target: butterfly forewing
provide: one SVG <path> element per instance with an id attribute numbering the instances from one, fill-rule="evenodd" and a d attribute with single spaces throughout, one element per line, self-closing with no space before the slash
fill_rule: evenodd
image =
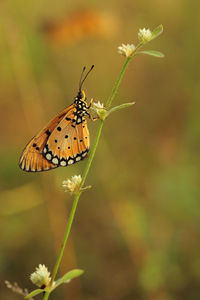
<path id="1" fill-rule="evenodd" d="M 48 170 L 54 168 L 58 167 L 57 166 L 46 159 L 43 154 L 44 147 L 49 137 L 52 133 L 53 131 L 56 127 L 70 110 L 75 106 L 71 105 L 64 110 L 60 113 L 43 128 L 28 144 L 21 155 L 19 165 L 22 170 L 29 172 L 35 172 Z"/>
<path id="2" fill-rule="evenodd" d="M 87 121 L 81 117 L 77 114 L 77 110 L 75 104 L 72 104 L 59 114 L 29 142 L 22 154 L 20 160 L 20 166 L 24 171 L 31 172 L 35 172 L 49 170 L 55 168 L 59 166 L 65 166 L 73 164 L 85 158 L 89 150 L 89 132 L 87 126 Z"/>

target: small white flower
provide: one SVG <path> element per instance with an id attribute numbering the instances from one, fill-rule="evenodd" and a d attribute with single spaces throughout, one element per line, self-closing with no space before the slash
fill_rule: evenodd
<path id="1" fill-rule="evenodd" d="M 126 44 L 128 45 L 123 44 L 122 45 L 118 47 L 118 53 L 122 55 L 127 57 L 127 58 L 131 56 L 133 53 L 136 47 L 132 44 Z"/>
<path id="2" fill-rule="evenodd" d="M 45 265 L 39 264 L 39 266 L 37 267 L 35 272 L 30 275 L 30 279 L 32 282 L 32 283 L 41 288 L 42 287 L 47 287 L 51 280 L 50 273 Z"/>
<path id="3" fill-rule="evenodd" d="M 107 111 L 106 108 L 105 108 L 103 103 L 100 103 L 100 101 L 96 102 L 92 102 L 91 108 L 93 109 L 100 119 L 104 120 L 105 119 L 107 115 Z"/>
<path id="4" fill-rule="evenodd" d="M 92 107 L 95 109 L 104 109 L 104 105 L 102 102 L 101 104 L 99 100 L 98 102 L 92 102 Z"/>
<path id="5" fill-rule="evenodd" d="M 81 175 L 75 175 L 71 177 L 71 181 L 70 179 L 68 179 L 64 181 L 63 181 L 62 185 L 65 189 L 65 191 L 70 193 L 73 194 L 77 193 L 79 191 L 81 183 L 82 180 Z"/>
<path id="6" fill-rule="evenodd" d="M 139 41 L 142 43 L 146 43 L 150 41 L 152 37 L 152 33 L 150 29 L 148 29 L 142 28 L 144 29 L 139 29 L 138 36 Z"/>

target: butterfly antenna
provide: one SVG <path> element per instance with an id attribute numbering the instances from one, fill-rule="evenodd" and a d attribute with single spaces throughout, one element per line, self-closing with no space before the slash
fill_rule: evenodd
<path id="1" fill-rule="evenodd" d="M 82 78 L 86 68 L 84 65 L 80 78 L 79 85 L 79 91 L 81 89 L 82 83 Z"/>
<path id="2" fill-rule="evenodd" d="M 85 71 L 85 67 L 84 67 L 82 72 L 79 86 L 79 90 L 81 90 L 83 84 L 87 77 L 94 67 L 94 65 L 92 65 L 88 72 L 86 74 L 84 78 L 82 79 L 84 71 Z"/>

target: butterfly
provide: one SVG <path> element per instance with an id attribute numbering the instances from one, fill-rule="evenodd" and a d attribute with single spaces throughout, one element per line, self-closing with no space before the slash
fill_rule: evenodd
<path id="1" fill-rule="evenodd" d="M 91 117 L 89 111 L 91 104 L 87 105 L 85 92 L 82 90 L 82 86 L 89 73 L 90 73 L 94 66 L 93 65 L 84 77 L 83 76 L 86 68 L 84 67 L 80 78 L 79 89 L 78 93 L 73 103 L 61 112 L 53 119 L 35 136 L 31 140 L 25 148 L 20 158 L 19 165 L 23 171 L 34 172 L 46 171 L 61 166 L 66 167 L 86 158 L 89 150 L 89 132 L 88 130 L 86 116 Z"/>

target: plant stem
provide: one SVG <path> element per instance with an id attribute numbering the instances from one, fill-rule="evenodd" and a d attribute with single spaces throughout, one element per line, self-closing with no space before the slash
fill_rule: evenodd
<path id="1" fill-rule="evenodd" d="M 97 148 L 101 133 L 104 121 L 102 120 L 99 121 L 99 126 L 98 126 L 96 138 L 92 149 L 89 157 L 88 162 L 85 169 L 83 174 L 82 179 L 81 187 L 83 187 L 85 181 L 90 168 L 92 162 Z"/>
<path id="2" fill-rule="evenodd" d="M 116 94 L 122 78 L 128 65 L 128 64 L 130 61 L 132 57 L 128 57 L 125 62 L 120 73 L 118 78 L 114 86 L 110 96 L 106 104 L 106 107 L 109 108 L 110 108 L 111 105 L 114 98 Z"/>
<path id="3" fill-rule="evenodd" d="M 75 195 L 74 200 L 73 202 L 71 211 L 69 217 L 67 225 L 66 230 L 63 241 L 60 252 L 57 259 L 52 275 L 51 283 L 53 284 L 54 281 L 60 264 L 64 251 L 68 238 L 72 224 L 76 210 L 76 209 L 81 192 L 80 192 Z"/>
<path id="4" fill-rule="evenodd" d="M 60 264 L 64 251 L 66 244 L 70 231 L 71 227 L 74 217 L 78 201 L 79 197 L 81 193 L 80 191 L 79 193 L 75 195 L 72 207 L 69 218 L 67 225 L 66 230 L 63 241 L 60 252 L 59 253 L 54 269 L 52 274 L 51 285 L 52 285 L 54 281 Z M 46 292 L 43 299 L 44 300 L 48 299 L 50 292 Z"/>
<path id="5" fill-rule="evenodd" d="M 98 145 L 102 130 L 104 121 L 100 119 L 98 128 L 97 133 L 94 144 L 90 153 L 86 167 L 83 173 L 82 180 L 80 188 L 80 191 L 76 194 L 74 198 L 72 207 L 67 225 L 66 230 L 61 248 L 52 274 L 51 285 L 52 285 L 55 279 L 58 269 L 60 265 L 65 248 L 71 228 L 75 214 L 77 206 L 81 193 L 81 189 L 83 186 L 87 177 L 89 170 L 91 165 Z M 124 74 L 128 64 L 131 58 L 127 58 L 124 64 L 117 80 L 112 91 L 111 95 L 106 104 L 107 108 L 109 108 L 115 96 L 122 78 Z M 43 300 L 47 300 L 50 294 L 50 291 L 46 291 Z"/>
<path id="6" fill-rule="evenodd" d="M 97 133 L 96 139 L 90 155 L 89 158 L 88 162 L 83 174 L 80 190 L 75 196 L 74 198 L 72 207 L 67 225 L 67 226 L 63 242 L 59 255 L 57 259 L 56 264 L 53 271 L 52 276 L 51 282 L 53 283 L 55 279 L 60 263 L 62 258 L 65 247 L 70 231 L 74 217 L 76 209 L 81 193 L 81 187 L 83 187 L 84 183 L 88 173 L 97 147 L 101 132 L 103 124 L 103 121 L 100 121 L 99 127 Z"/>
<path id="7" fill-rule="evenodd" d="M 67 225 L 66 230 L 61 248 L 52 274 L 51 284 L 53 284 L 54 281 L 63 255 L 68 238 L 71 228 L 73 220 L 75 215 L 76 209 L 81 193 L 81 191 L 79 191 L 75 196 L 74 198 L 72 207 Z M 100 136 L 103 125 L 103 121 L 101 120 L 100 120 L 94 145 L 90 154 L 89 159 L 83 174 L 81 185 L 82 188 L 84 184 L 84 183 L 88 173 L 94 156 L 96 151 Z M 44 296 L 43 300 L 47 300 L 50 294 L 50 292 L 46 292 Z"/>

